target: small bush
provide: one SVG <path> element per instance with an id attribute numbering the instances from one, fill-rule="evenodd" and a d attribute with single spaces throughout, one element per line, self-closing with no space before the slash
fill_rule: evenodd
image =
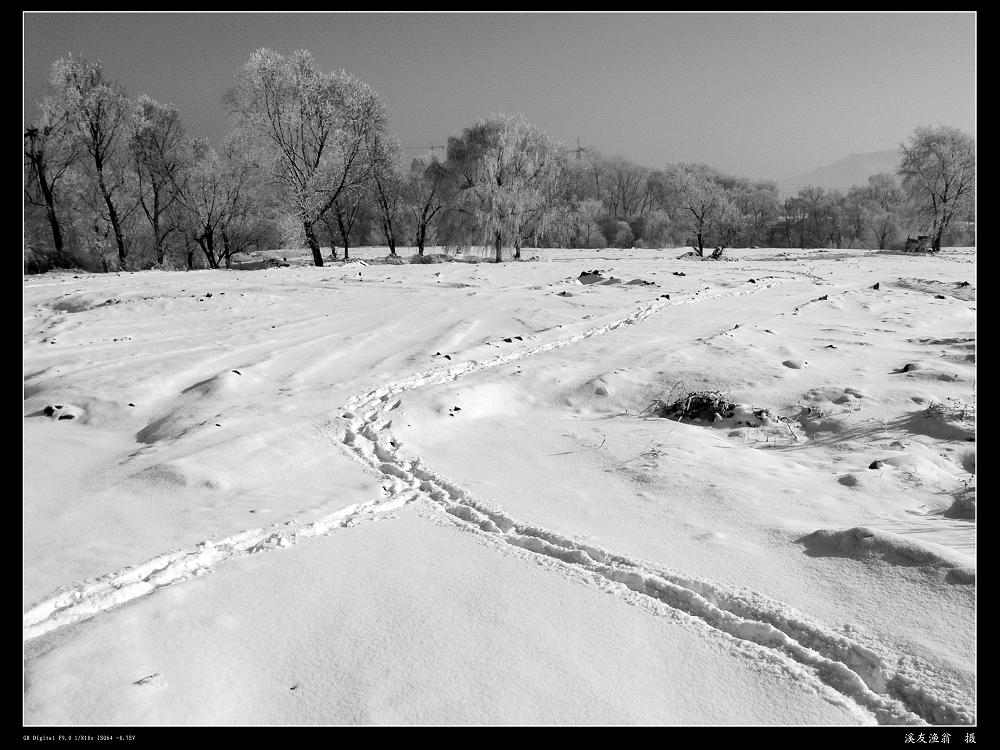
<path id="1" fill-rule="evenodd" d="M 442 253 L 430 253 L 428 254 L 411 256 L 408 260 L 409 263 L 414 264 L 429 264 L 453 262 L 455 259 L 450 255 Z"/>

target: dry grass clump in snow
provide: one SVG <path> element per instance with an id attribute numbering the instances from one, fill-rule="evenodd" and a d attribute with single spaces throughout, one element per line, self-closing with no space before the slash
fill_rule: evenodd
<path id="1" fill-rule="evenodd" d="M 976 424 L 976 407 L 956 398 L 948 398 L 945 402 L 933 401 L 923 410 L 911 414 L 906 423 L 909 430 L 942 439 L 975 442 Z"/>
<path id="2" fill-rule="evenodd" d="M 689 393 L 670 403 L 660 399 L 655 400 L 646 411 L 657 417 L 671 419 L 702 420 L 710 422 L 715 421 L 716 417 L 729 418 L 733 416 L 737 405 L 731 401 L 719 391 L 702 391 Z"/>
<path id="3" fill-rule="evenodd" d="M 963 422 L 974 423 L 976 418 L 976 408 L 974 404 L 970 405 L 960 399 L 948 397 L 946 402 L 935 401 L 930 403 L 925 410 L 925 417 L 950 422 Z"/>
<path id="4" fill-rule="evenodd" d="M 975 486 L 969 485 L 958 491 L 954 496 L 954 500 L 950 507 L 942 513 L 945 517 L 969 520 L 975 520 L 976 516 L 976 499 L 977 495 Z"/>
<path id="5" fill-rule="evenodd" d="M 771 409 L 736 403 L 728 395 L 716 390 L 693 391 L 681 394 L 679 398 L 673 399 L 673 395 L 681 383 L 676 383 L 665 398 L 657 398 L 641 413 L 679 422 L 711 424 L 717 427 L 731 429 L 730 436 L 743 436 L 746 440 L 748 432 L 754 433 L 759 440 L 762 431 L 766 440 L 786 434 L 796 441 L 800 439 L 793 427 L 795 420 L 775 414 Z"/>
<path id="6" fill-rule="evenodd" d="M 726 395 L 719 391 L 697 391 L 688 393 L 672 401 L 657 398 L 642 413 L 648 413 L 656 417 L 680 421 L 717 423 L 727 426 L 770 427 L 781 424 L 788 426 L 791 420 L 773 413 L 770 409 L 735 403 Z"/>

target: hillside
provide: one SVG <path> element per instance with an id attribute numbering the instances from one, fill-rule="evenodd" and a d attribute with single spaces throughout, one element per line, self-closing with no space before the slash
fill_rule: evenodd
<path id="1" fill-rule="evenodd" d="M 800 189 L 808 185 L 817 185 L 829 190 L 846 190 L 853 185 L 866 183 L 869 176 L 881 172 L 894 173 L 899 163 L 900 153 L 897 149 L 886 150 L 850 155 L 833 163 L 778 182 L 779 191 L 784 196 L 793 195 Z"/>

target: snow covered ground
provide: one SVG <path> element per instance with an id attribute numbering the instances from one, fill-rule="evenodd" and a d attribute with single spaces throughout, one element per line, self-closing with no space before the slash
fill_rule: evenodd
<path id="1" fill-rule="evenodd" d="M 976 715 L 975 502 L 975 250 L 949 249 L 934 258 L 841 251 L 729 250 L 730 262 L 678 259 L 679 250 L 544 250 L 538 262 L 500 264 L 338 265 L 179 273 L 48 274 L 24 279 L 23 563 L 25 724 L 780 724 L 973 723 Z M 659 418 L 649 406 L 708 389 L 746 407 L 712 422 Z M 374 259 L 384 248 L 353 252 Z"/>

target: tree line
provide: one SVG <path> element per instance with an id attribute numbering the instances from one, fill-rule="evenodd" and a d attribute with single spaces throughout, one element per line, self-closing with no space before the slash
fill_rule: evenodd
<path id="1" fill-rule="evenodd" d="M 425 155 L 408 161 L 389 128 L 386 108 L 371 87 L 344 71 L 322 72 L 308 50 L 286 56 L 261 48 L 239 69 L 223 101 L 232 127 L 219 149 L 187 133 L 177 109 L 143 94 L 131 98 L 118 83 L 107 80 L 101 63 L 71 57 L 54 61 L 37 117 L 24 131 L 26 271 L 78 266 L 92 270 L 160 268 L 230 267 L 234 258 L 252 251 L 307 246 L 316 265 L 343 257 L 359 244 L 387 246 L 392 257 L 400 247 L 482 249 L 494 260 L 518 259 L 525 247 L 692 247 L 694 253 L 739 246 L 894 248 L 910 233 L 926 233 L 936 251 L 943 243 L 968 242 L 974 223 L 975 146 L 972 137 L 948 127 L 918 128 L 904 147 L 897 174 L 879 174 L 845 192 L 810 186 L 782 201 L 775 183 L 732 176 L 704 164 L 676 163 L 657 170 L 589 148 L 568 149 L 517 115 L 492 115 L 449 138 L 445 159 Z"/>

